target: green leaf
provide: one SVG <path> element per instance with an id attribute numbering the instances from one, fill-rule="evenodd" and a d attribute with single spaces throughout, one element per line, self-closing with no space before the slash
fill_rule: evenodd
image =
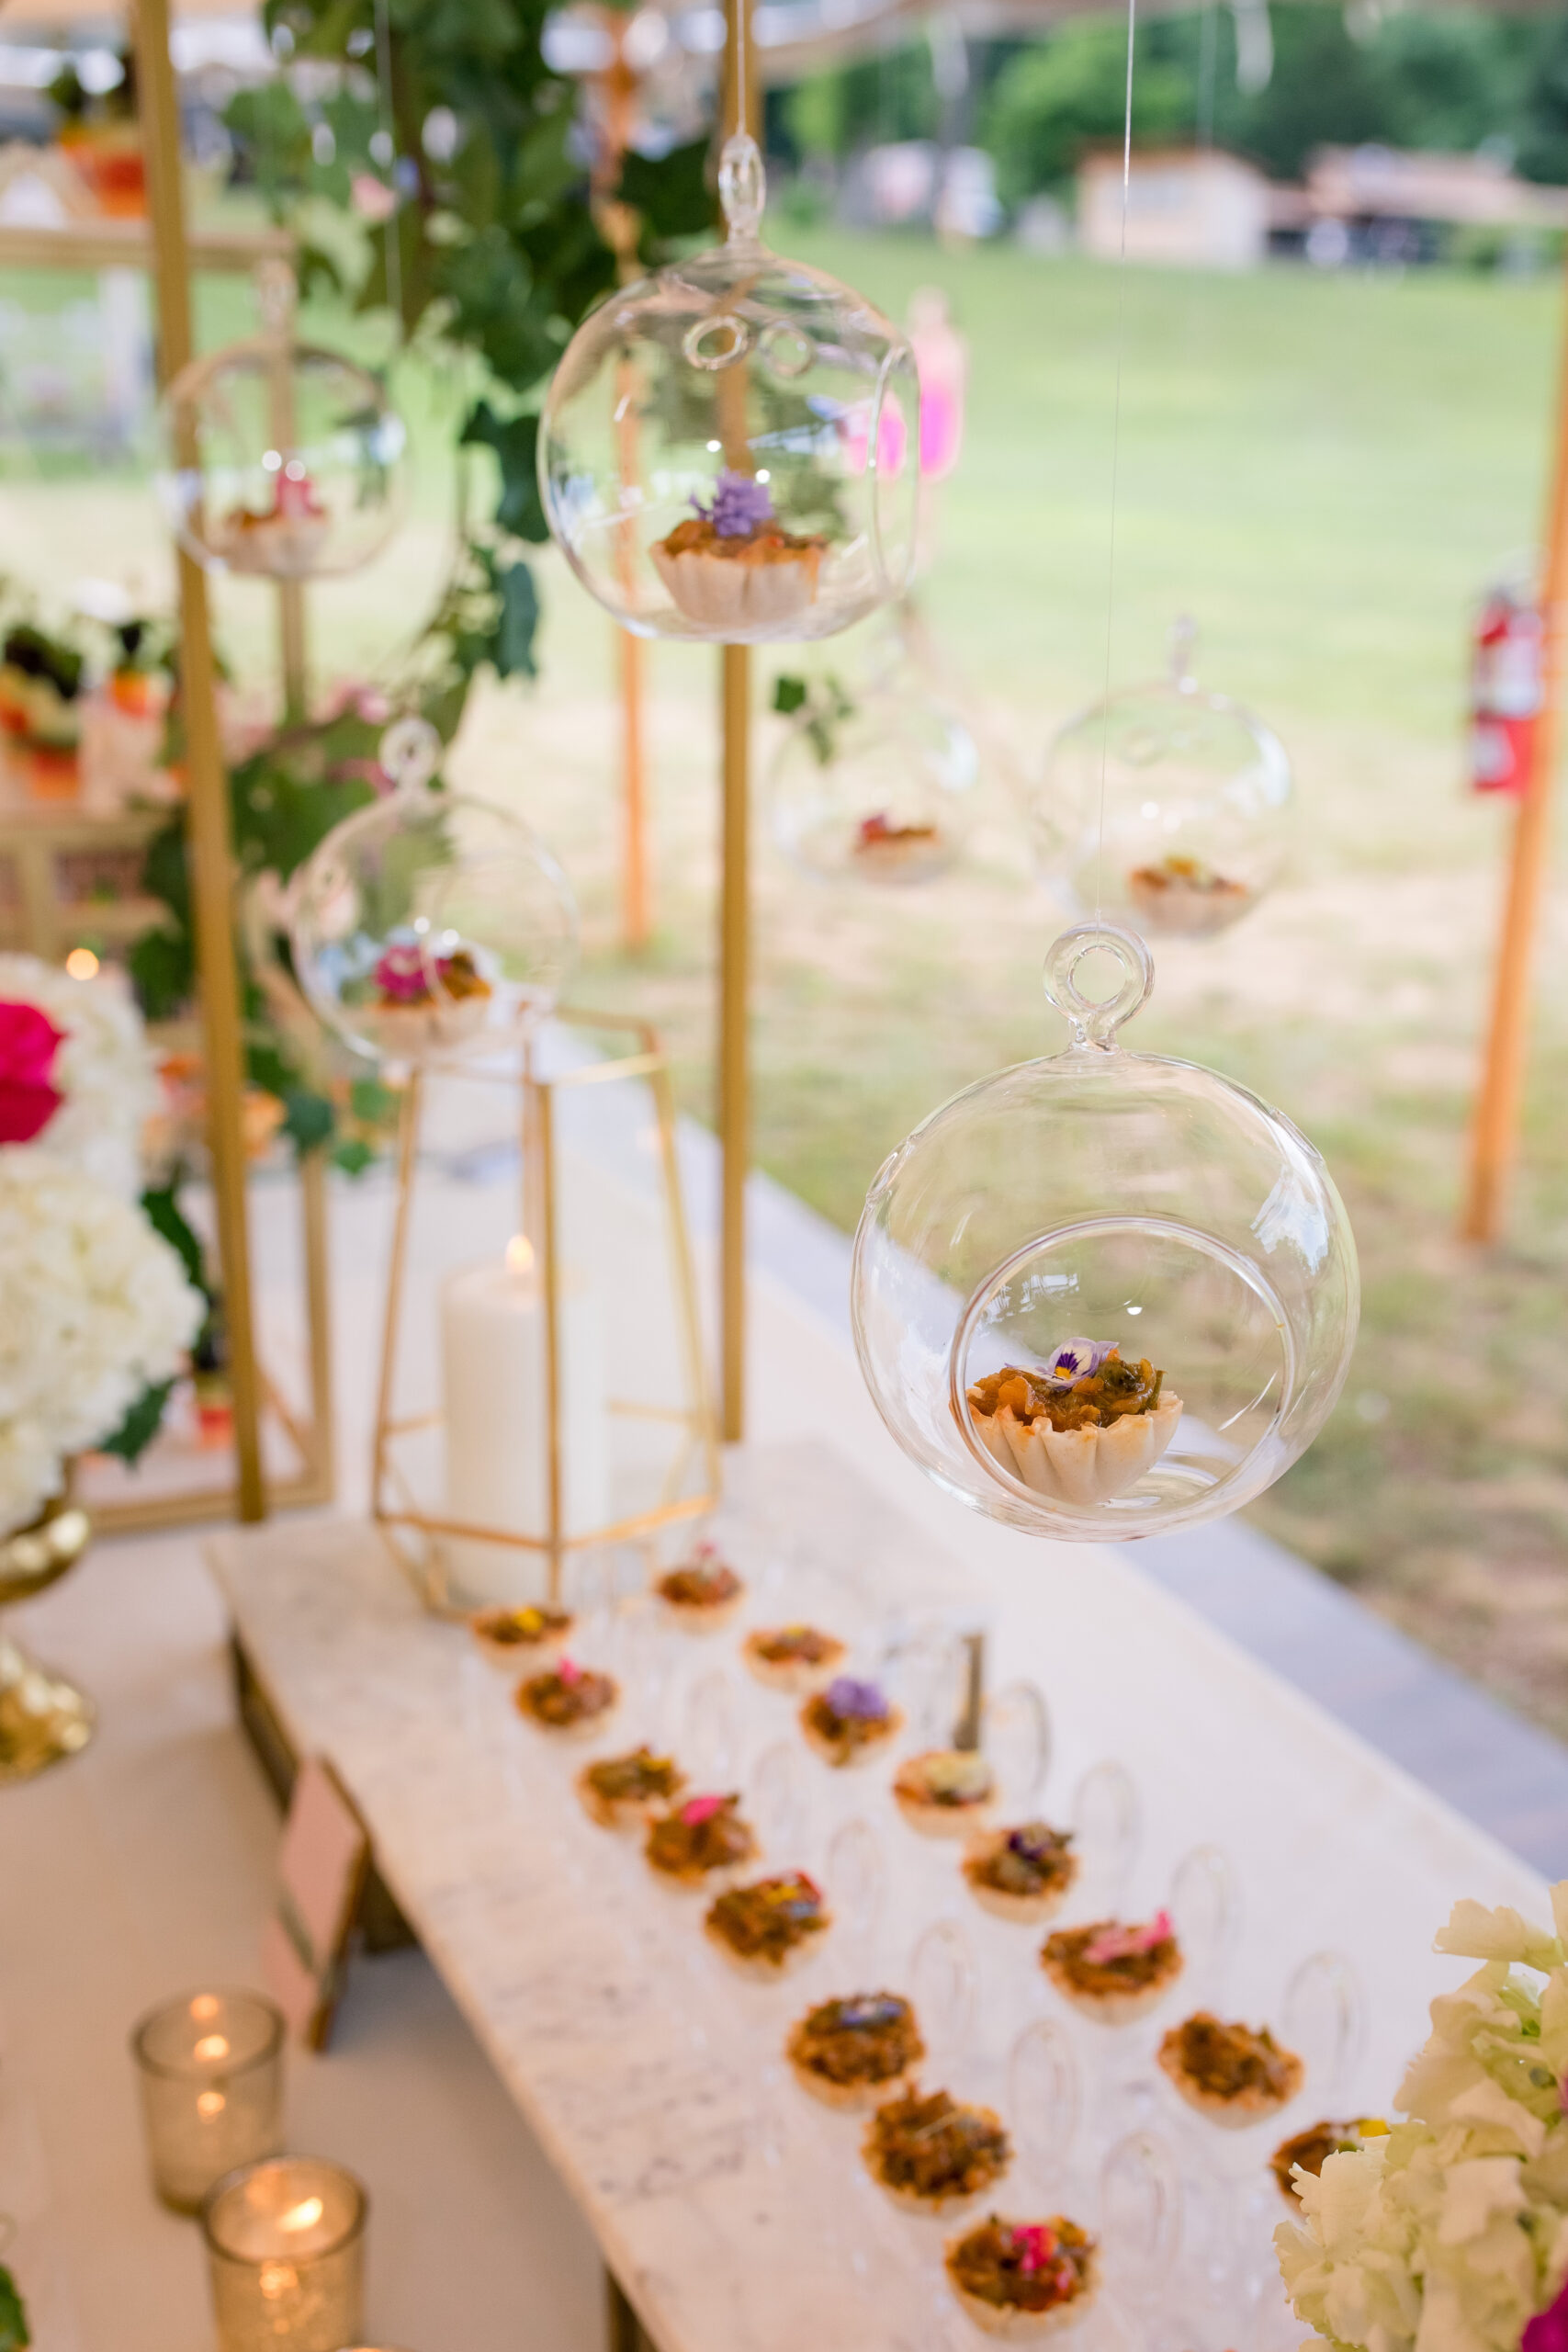
<path id="1" fill-rule="evenodd" d="M 177 1177 L 164 1186 L 143 1191 L 140 1203 L 155 1232 L 176 1251 L 188 1281 L 210 1300 L 213 1292 L 206 1277 L 204 1248 L 200 1238 L 186 1218 L 177 1200 Z"/>
<path id="2" fill-rule="evenodd" d="M 10 2270 L 0 2265 L 0 2352 L 24 2352 L 31 2341 L 23 2304 Z"/>
<path id="3" fill-rule="evenodd" d="M 801 709 L 807 700 L 807 686 L 805 681 L 797 677 L 780 675 L 775 679 L 773 707 L 775 712 L 784 716 L 789 716 Z"/>
<path id="4" fill-rule="evenodd" d="M 550 535 L 538 489 L 537 464 L 538 414 L 530 413 L 508 420 L 499 417 L 488 401 L 480 400 L 469 416 L 461 434 L 461 445 L 488 447 L 497 455 L 502 489 L 493 520 L 500 530 L 536 544 L 545 544 Z"/>
<path id="5" fill-rule="evenodd" d="M 169 1020 L 180 1012 L 190 999 L 194 987 L 194 969 L 189 935 L 162 929 L 144 933 L 132 943 L 128 952 L 127 964 L 139 1004 L 149 1021 Z"/>
<path id="6" fill-rule="evenodd" d="M 374 1162 L 376 1155 L 371 1147 L 362 1139 L 351 1138 L 342 1142 L 335 1147 L 332 1154 L 333 1164 L 351 1176 L 358 1176 Z"/>
<path id="7" fill-rule="evenodd" d="M 134 1464 L 151 1442 L 159 1428 L 175 1383 L 171 1379 L 147 1386 L 128 1411 L 118 1429 L 109 1437 L 99 1440 L 96 1450 Z M 0 2352 L 9 2340 L 5 2334 L 4 2291 L 0 2288 Z"/>
<path id="8" fill-rule="evenodd" d="M 295 1086 L 288 1089 L 283 1095 L 286 1111 L 283 1129 L 301 1154 L 319 1148 L 330 1139 L 335 1129 L 335 1114 L 330 1099 L 305 1088 Z"/>
<path id="9" fill-rule="evenodd" d="M 389 1125 L 398 1112 L 400 1097 L 376 1078 L 360 1078 L 353 1080 L 350 1089 L 350 1108 L 355 1118 L 369 1125 Z"/>
<path id="10" fill-rule="evenodd" d="M 656 160 L 629 150 L 624 158 L 617 195 L 620 200 L 637 210 L 654 239 L 660 241 L 703 234 L 713 227 L 716 209 L 714 191 L 709 182 L 710 142 L 705 137 L 674 149 Z"/>
<path id="11" fill-rule="evenodd" d="M 503 679 L 515 674 L 532 677 L 537 673 L 532 650 L 540 613 L 536 582 L 528 566 L 521 560 L 497 571 L 496 582 L 501 600 L 501 612 L 494 637 L 492 659 L 498 676 Z"/>

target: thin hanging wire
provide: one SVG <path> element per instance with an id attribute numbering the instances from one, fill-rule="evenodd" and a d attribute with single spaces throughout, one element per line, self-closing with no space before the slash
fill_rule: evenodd
<path id="1" fill-rule="evenodd" d="M 384 225 L 386 275 L 389 302 L 392 311 L 400 343 L 402 339 L 403 328 L 400 219 L 402 193 L 398 182 L 395 118 L 392 95 L 391 40 L 389 0 L 375 0 L 375 23 L 379 130 L 385 143 L 387 169 L 394 200 Z"/>
<path id="2" fill-rule="evenodd" d="M 1136 0 L 1128 0 L 1122 201 L 1118 266 L 1118 298 L 1109 529 L 1106 630 L 1100 765 L 1095 866 L 1095 919 L 1102 915 L 1102 883 L 1113 634 L 1121 397 L 1125 334 L 1127 221 L 1129 211 Z"/>
<path id="3" fill-rule="evenodd" d="M 1217 0 L 1206 0 L 1201 20 L 1198 85 L 1197 141 L 1200 150 L 1206 153 L 1213 147 L 1217 61 Z"/>

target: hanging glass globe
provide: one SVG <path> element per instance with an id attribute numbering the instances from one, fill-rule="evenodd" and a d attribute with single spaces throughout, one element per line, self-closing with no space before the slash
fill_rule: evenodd
<path id="1" fill-rule="evenodd" d="M 1292 773 L 1283 745 L 1267 726 L 1227 696 L 1201 690 L 1190 669 L 1194 633 L 1189 622 L 1172 631 L 1173 670 L 1169 680 L 1117 693 L 1084 710 L 1057 734 L 1049 752 L 1043 781 L 1031 806 L 1031 826 L 1038 866 L 1077 909 L 1119 915 L 1151 935 L 1203 936 L 1226 929 L 1248 911 L 1277 878 L 1284 854 Z"/>
<path id="2" fill-rule="evenodd" d="M 263 288 L 264 333 L 187 365 L 170 384 L 162 405 L 165 458 L 158 486 L 174 534 L 183 548 L 208 570 L 294 581 L 356 571 L 381 551 L 400 522 L 403 506 L 406 431 L 374 376 L 332 352 L 300 344 L 292 335 L 292 277 L 276 272 Z"/>
<path id="3" fill-rule="evenodd" d="M 913 560 L 919 473 L 919 392 L 906 337 L 864 300 L 824 273 L 774 255 L 757 239 L 765 184 L 756 142 L 741 133 L 726 143 L 719 182 L 728 241 L 612 294 L 571 338 L 547 395 L 538 443 L 541 490 L 551 531 L 584 585 L 623 625 L 638 634 L 738 643 L 821 639 L 852 625 L 902 592 Z"/>
<path id="4" fill-rule="evenodd" d="M 974 737 L 956 710 L 928 684 L 899 624 L 866 665 L 863 683 L 822 673 L 808 680 L 780 680 L 775 707 L 786 710 L 791 724 L 771 766 L 770 792 L 773 836 L 791 861 L 816 876 L 897 886 L 931 880 L 950 870 L 961 854 L 974 819 L 982 763 Z"/>
<path id="5" fill-rule="evenodd" d="M 1280 1476 L 1319 1431 L 1344 1383 L 1359 1317 L 1359 1274 L 1349 1223 L 1323 1160 L 1291 1123 L 1251 1093 L 1191 1063 L 1121 1051 L 1116 1032 L 1148 996 L 1154 967 L 1142 940 L 1120 925 L 1084 923 L 1059 937 L 1046 959 L 1046 992 L 1073 1029 L 1066 1051 L 985 1078 L 935 1112 L 890 1155 L 873 1182 L 855 1239 L 852 1306 L 860 1363 L 880 1413 L 898 1442 L 938 1483 L 983 1513 L 1026 1531 L 1081 1541 L 1122 1540 L 1196 1524 L 1247 1504 Z M 1077 969 L 1097 950 L 1115 960 L 1116 992 L 1099 1003 L 1080 992 Z"/>
<path id="6" fill-rule="evenodd" d="M 435 780 L 440 740 L 424 720 L 405 718 L 387 729 L 378 756 L 395 788 L 388 797 L 344 820 L 324 838 L 301 871 L 294 889 L 291 937 L 296 977 L 321 1020 L 354 1050 L 379 1063 L 412 1068 L 482 1057 L 515 1041 L 527 1020 L 549 1012 L 576 963 L 577 908 L 568 881 L 551 854 L 525 823 L 484 801 L 440 788 Z"/>

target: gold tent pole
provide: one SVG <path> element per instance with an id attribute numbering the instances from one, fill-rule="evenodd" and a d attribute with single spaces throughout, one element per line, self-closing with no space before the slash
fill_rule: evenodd
<path id="1" fill-rule="evenodd" d="M 1555 454 L 1545 528 L 1545 564 L 1540 589 L 1543 628 L 1541 707 L 1533 730 L 1526 787 L 1517 808 L 1497 956 L 1490 1024 L 1472 1136 L 1468 1187 L 1461 1230 L 1467 1240 L 1488 1243 L 1497 1239 L 1517 1155 L 1528 1039 L 1530 980 L 1548 868 L 1550 822 L 1561 739 L 1568 615 L 1568 328 L 1566 322 L 1557 402 Z"/>
<path id="2" fill-rule="evenodd" d="M 187 828 L 195 940 L 202 1019 L 209 1148 L 216 1207 L 237 1460 L 239 1517 L 253 1521 L 265 1515 L 259 1439 L 260 1388 L 254 1346 L 242 1123 L 243 1065 L 239 990 L 232 923 L 233 864 L 226 782 L 220 742 L 205 575 L 183 549 L 178 556 L 181 702 L 187 737 Z M 158 323 L 160 379 L 167 383 L 192 357 L 188 254 L 185 226 L 178 105 L 169 51 L 169 0 L 136 0 L 134 32 L 140 109 L 148 184 Z M 175 453 L 181 463 L 195 461 L 192 448 Z"/>
<path id="3" fill-rule="evenodd" d="M 750 654 L 745 645 L 721 648 L 722 804 L 717 1114 L 721 1158 L 720 1309 L 720 1427 L 725 1442 L 739 1442 L 745 1427 L 746 1269 L 745 1189 L 750 1157 L 749 814 L 750 810 Z M 726 138 L 744 124 L 757 130 L 757 83 L 750 21 L 751 0 L 728 0 L 723 122 Z"/>

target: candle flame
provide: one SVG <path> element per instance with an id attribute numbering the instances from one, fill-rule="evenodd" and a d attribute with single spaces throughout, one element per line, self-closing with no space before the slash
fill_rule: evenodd
<path id="1" fill-rule="evenodd" d="M 507 1243 L 504 1254 L 505 1264 L 510 1272 L 518 1275 L 526 1275 L 533 1271 L 536 1254 L 532 1244 L 525 1235 L 518 1234 Z"/>
<path id="2" fill-rule="evenodd" d="M 91 949 L 79 945 L 71 951 L 65 959 L 65 969 L 70 977 L 79 979 L 90 979 L 96 976 L 100 968 L 99 958 Z"/>
<path id="3" fill-rule="evenodd" d="M 275 2301 L 296 2290 L 299 2277 L 293 2266 L 288 2263 L 267 2262 L 261 2266 L 258 2275 L 258 2287 L 263 2297 L 269 2301 Z"/>
<path id="4" fill-rule="evenodd" d="M 205 2120 L 214 2119 L 225 2110 L 227 2101 L 224 2094 L 215 2090 L 208 2090 L 198 2095 L 196 2103 L 198 2115 Z"/>
<path id="5" fill-rule="evenodd" d="M 210 1995 L 194 1996 L 189 2005 L 189 2014 L 193 2020 L 203 2021 L 212 2018 L 219 2013 L 220 2004 L 218 1996 Z"/>
<path id="6" fill-rule="evenodd" d="M 214 2033 L 198 2038 L 194 2047 L 194 2056 L 199 2062 L 214 2062 L 221 2060 L 230 2054 L 231 2045 L 227 2037 L 220 2033 Z"/>
<path id="7" fill-rule="evenodd" d="M 324 2210 L 323 2200 L 319 2197 L 311 2197 L 301 2200 L 283 2212 L 279 2220 L 279 2229 L 291 2233 L 298 2233 L 312 2227 L 321 2219 Z"/>

